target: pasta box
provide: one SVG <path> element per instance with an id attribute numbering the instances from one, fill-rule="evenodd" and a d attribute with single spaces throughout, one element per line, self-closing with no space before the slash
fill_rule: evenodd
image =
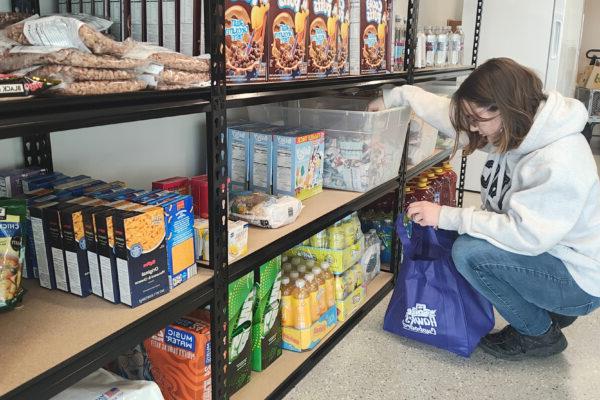
<path id="1" fill-rule="evenodd" d="M 120 297 L 117 273 L 117 268 L 116 259 L 114 251 L 114 245 L 113 216 L 116 210 L 109 206 L 107 209 L 97 211 L 93 213 L 93 222 L 95 231 L 96 243 L 96 248 L 98 256 L 98 261 L 102 286 L 103 298 L 114 303 L 120 303 Z"/>
<path id="2" fill-rule="evenodd" d="M 46 169 L 40 168 L 25 168 L 21 169 L 7 170 L 0 172 L 0 197 L 15 197 L 20 195 L 23 193 L 22 180 L 42 175 L 46 172 Z"/>
<path id="3" fill-rule="evenodd" d="M 46 244 L 46 249 L 49 259 L 52 259 L 53 266 L 56 285 L 56 288 L 66 292 L 70 291 L 69 277 L 67 271 L 65 260 L 62 228 L 60 212 L 64 209 L 71 207 L 71 203 L 57 203 L 44 209 L 42 218 L 48 234 Z"/>
<path id="4" fill-rule="evenodd" d="M 137 211 L 116 210 L 113 215 L 114 249 L 116 260 L 118 283 L 121 303 L 134 307 L 147 302 L 168 292 L 169 288 L 164 212 L 161 207 L 148 206 Z"/>
<path id="5" fill-rule="evenodd" d="M 49 236 L 47 224 L 44 220 L 43 215 L 45 209 L 59 203 L 55 202 L 38 203 L 34 203 L 29 206 L 29 214 L 32 236 L 35 243 L 35 255 L 40 286 L 49 289 L 56 289 L 56 282 L 54 272 L 54 266 L 52 257 L 48 255 L 47 246 L 49 240 Z"/>
<path id="6" fill-rule="evenodd" d="M 87 251 L 88 265 L 90 273 L 90 280 L 92 292 L 99 297 L 103 297 L 103 293 L 97 246 L 96 231 L 94 221 L 94 214 L 111 209 L 110 207 L 103 205 L 83 209 L 82 214 Z"/>

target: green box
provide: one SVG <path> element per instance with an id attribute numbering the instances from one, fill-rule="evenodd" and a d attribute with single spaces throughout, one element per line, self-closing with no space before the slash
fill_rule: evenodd
<path id="1" fill-rule="evenodd" d="M 254 278 L 254 272 L 251 272 L 228 285 L 228 311 L 229 315 L 228 328 L 228 358 L 227 381 L 227 389 L 228 395 L 232 395 L 250 381 L 251 375 L 251 338 L 253 310 L 255 297 Z"/>
<path id="2" fill-rule="evenodd" d="M 260 267 L 260 272 L 256 283 L 257 299 L 254 314 L 252 330 L 252 369 L 255 371 L 261 371 L 265 369 L 275 361 L 282 353 L 282 347 L 281 310 L 280 306 L 281 298 L 281 256 L 279 256 Z"/>

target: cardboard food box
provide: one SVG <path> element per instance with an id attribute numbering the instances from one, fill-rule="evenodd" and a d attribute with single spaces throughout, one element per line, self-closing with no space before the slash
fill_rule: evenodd
<path id="1" fill-rule="evenodd" d="M 56 288 L 69 293 L 69 278 L 66 265 L 64 251 L 60 213 L 61 210 L 72 206 L 72 204 L 66 203 L 58 203 L 44 209 L 42 218 L 45 226 L 47 227 L 47 237 L 46 246 L 48 257 L 52 259 Z"/>
<path id="2" fill-rule="evenodd" d="M 265 81 L 267 77 L 267 54 L 268 50 L 266 37 L 267 33 L 267 26 L 270 4 L 269 0 L 225 0 L 225 22 L 226 64 L 227 81 L 233 83 L 239 83 L 255 81 Z"/>
<path id="3" fill-rule="evenodd" d="M 388 49 L 389 23 L 389 17 L 388 2 L 385 0 L 363 0 L 361 3 L 361 40 L 360 44 L 361 58 L 361 74 L 368 74 L 386 72 L 391 69 L 390 56 Z"/>
<path id="4" fill-rule="evenodd" d="M 600 88 L 600 61 L 597 61 L 595 65 L 588 65 L 578 78 L 577 84 L 581 87 L 586 87 L 584 88 L 599 90 Z"/>
<path id="5" fill-rule="evenodd" d="M 60 219 L 62 231 L 62 238 L 65 262 L 66 266 L 69 284 L 70 292 L 76 295 L 84 297 L 92 294 L 92 289 L 87 251 L 87 245 L 85 237 L 85 231 L 83 219 L 83 211 L 88 207 L 80 205 L 73 205 L 70 207 L 60 210 Z"/>
<path id="6" fill-rule="evenodd" d="M 251 191 L 256 191 L 271 194 L 272 190 L 273 156 L 273 136 L 269 128 L 262 129 L 259 125 L 249 132 L 250 143 L 249 150 L 249 187 Z"/>
<path id="7" fill-rule="evenodd" d="M 318 264 L 325 262 L 330 263 L 330 269 L 333 274 L 341 274 L 358 262 L 361 258 L 364 250 L 364 236 L 361 235 L 357 241 L 352 245 L 340 250 L 336 250 L 325 248 L 312 247 L 307 245 L 303 245 L 297 246 L 289 250 L 284 254 L 290 257 L 300 257 L 306 260 L 313 260 Z"/>
<path id="8" fill-rule="evenodd" d="M 271 3 L 268 20 L 270 53 L 269 51 L 268 80 L 273 81 L 300 79 L 306 78 L 307 73 L 307 55 L 309 20 L 309 0 L 278 0 Z"/>
<path id="9" fill-rule="evenodd" d="M 307 73 L 309 77 L 325 77 L 338 72 L 337 54 L 339 27 L 339 23 L 338 0 L 314 0 L 310 2 L 310 8 L 308 35 L 308 58 Z"/>
<path id="10" fill-rule="evenodd" d="M 210 316 L 207 310 L 197 310 L 177 320 L 143 342 L 151 365 L 151 372 L 163 395 L 166 400 L 211 400 L 211 351 L 210 328 Z"/>
<path id="11" fill-rule="evenodd" d="M 134 307 L 138 306 L 164 294 L 168 292 L 169 288 L 164 210 L 160 207 L 149 206 L 135 211 L 116 210 L 113 215 L 114 247 L 119 290 L 121 303 Z"/>
<path id="12" fill-rule="evenodd" d="M 182 195 L 186 195 L 190 194 L 189 187 L 189 179 L 186 177 L 172 177 L 161 180 L 152 182 L 152 189 L 156 190 L 160 189 L 161 190 L 175 191 Z"/>
<path id="13" fill-rule="evenodd" d="M 0 172 L 0 197 L 16 197 L 23 194 L 22 180 L 25 179 L 39 176 L 45 173 L 47 171 L 42 168 L 34 168 L 13 169 Z"/>
<path id="14" fill-rule="evenodd" d="M 296 352 L 300 352 L 313 349 L 325 336 L 331 332 L 337 323 L 337 311 L 335 306 L 332 306 L 316 321 L 308 328 L 304 329 L 297 329 L 293 327 L 282 327 L 283 349 L 284 349 Z"/>
<path id="15" fill-rule="evenodd" d="M 164 216 L 166 235 L 166 242 L 169 285 L 171 289 L 186 281 L 197 274 L 197 269 L 194 244 L 194 227 L 193 200 L 191 196 L 187 195 L 168 199 L 158 204 L 164 209 Z"/>
<path id="16" fill-rule="evenodd" d="M 254 276 L 254 272 L 251 272 L 228 285 L 228 311 L 229 315 L 228 328 L 228 350 L 227 355 L 228 359 L 227 378 L 228 385 L 227 389 L 229 397 L 236 392 L 250 381 L 251 376 L 252 332 L 253 310 L 255 298 Z"/>
<path id="17" fill-rule="evenodd" d="M 274 136 L 274 159 L 273 164 L 275 171 L 273 178 L 273 193 L 279 195 L 289 195 L 303 200 L 322 192 L 323 182 L 324 136 L 324 132 L 298 128 Z"/>
<path id="18" fill-rule="evenodd" d="M 240 130 L 245 125 L 238 125 L 236 126 L 228 127 L 227 132 L 228 136 L 227 140 L 228 152 L 227 150 L 229 176 L 231 180 L 230 187 L 231 191 L 244 191 L 248 189 L 249 175 L 249 155 L 250 139 L 248 134 L 244 131 Z"/>
<path id="19" fill-rule="evenodd" d="M 337 71 L 339 75 L 346 75 L 350 74 L 350 4 L 351 4 L 350 0 L 338 0 L 337 3 L 338 17 L 337 21 L 338 27 L 336 53 L 336 57 Z"/>
<path id="20" fill-rule="evenodd" d="M 256 284 L 257 295 L 252 327 L 252 369 L 255 371 L 261 371 L 265 369 L 275 361 L 281 354 L 282 339 L 281 324 L 281 257 L 279 256 L 274 259 L 261 266 Z"/>
<path id="21" fill-rule="evenodd" d="M 29 211 L 32 235 L 35 243 L 35 255 L 40 286 L 49 289 L 56 289 L 56 283 L 53 260 L 48 251 L 49 235 L 47 223 L 44 220 L 43 215 L 45 209 L 53 205 L 58 204 L 57 202 L 48 202 L 44 203 L 30 204 Z"/>
<path id="22" fill-rule="evenodd" d="M 248 252 L 248 238 L 249 226 L 247 222 L 243 221 L 234 221 L 228 220 L 228 261 L 230 263 Z M 194 223 L 194 229 L 196 254 L 197 260 L 210 261 L 209 248 L 209 221 L 206 219 L 196 219 Z"/>
<path id="23" fill-rule="evenodd" d="M 90 273 L 90 278 L 92 293 L 100 297 L 103 297 L 102 281 L 101 276 L 98 253 L 97 246 L 96 229 L 94 221 L 94 214 L 111 209 L 109 207 L 104 205 L 100 205 L 83 210 L 82 215 L 84 226 L 84 235 L 85 233 L 87 251 L 88 265 Z"/>
<path id="24" fill-rule="evenodd" d="M 114 243 L 113 216 L 116 211 L 113 207 L 108 207 L 107 209 L 93 213 L 93 221 L 95 232 L 97 253 L 102 285 L 103 298 L 114 303 L 120 303 L 120 298 L 117 271 L 116 259 L 114 251 Z"/>

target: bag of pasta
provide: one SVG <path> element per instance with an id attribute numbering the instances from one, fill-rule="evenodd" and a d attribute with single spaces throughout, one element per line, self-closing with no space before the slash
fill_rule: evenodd
<path id="1" fill-rule="evenodd" d="M 26 216 L 26 206 L 24 201 L 8 199 L 0 199 L 0 310 L 9 309 L 14 308 L 16 304 L 20 302 L 24 293 L 22 285 L 22 273 L 25 257 L 25 244 L 24 231 Z"/>

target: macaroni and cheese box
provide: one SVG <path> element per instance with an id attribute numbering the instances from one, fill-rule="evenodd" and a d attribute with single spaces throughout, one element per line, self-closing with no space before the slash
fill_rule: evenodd
<path id="1" fill-rule="evenodd" d="M 102 288 L 103 298 L 114 303 L 120 303 L 120 296 L 117 273 L 117 267 L 115 254 L 113 250 L 114 246 L 113 216 L 116 210 L 109 206 L 107 209 L 99 211 L 93 213 L 93 222 L 95 231 L 96 243 Z"/>
<path id="2" fill-rule="evenodd" d="M 21 194 L 17 197 L 23 199 L 26 203 L 27 207 L 26 220 L 24 225 L 25 235 L 27 243 L 26 247 L 25 264 L 23 271 L 23 278 L 29 279 L 38 278 L 39 274 L 38 271 L 35 242 L 31 224 L 31 220 L 29 208 L 31 204 L 33 204 L 35 199 L 47 196 L 49 194 L 53 192 L 49 189 L 39 189 L 28 194 Z"/>
<path id="3" fill-rule="evenodd" d="M 86 241 L 88 265 L 90 274 L 90 280 L 92 292 L 99 297 L 103 297 L 102 282 L 98 254 L 96 232 L 94 220 L 94 214 L 109 210 L 111 207 L 100 205 L 85 209 L 82 211 L 82 215 L 84 227 L 84 232 Z"/>
<path id="4" fill-rule="evenodd" d="M 190 194 L 189 187 L 189 179 L 186 177 L 172 177 L 165 179 L 161 180 L 152 182 L 152 189 L 158 189 L 178 192 L 178 193 L 182 195 L 186 195 Z"/>
<path id="5" fill-rule="evenodd" d="M 120 299 L 121 303 L 134 307 L 138 306 L 164 294 L 169 291 L 164 210 L 160 207 L 149 206 L 135 211 L 116 210 L 113 215 L 114 247 L 116 262 Z"/>
<path id="6" fill-rule="evenodd" d="M 21 180 L 23 191 L 24 193 L 28 193 L 38 189 L 46 189 L 53 188 L 55 183 L 59 181 L 65 179 L 69 179 L 64 174 L 55 172 L 49 174 L 36 176 L 29 178 L 25 178 Z"/>
<path id="7" fill-rule="evenodd" d="M 187 195 L 168 199 L 164 202 L 159 204 L 164 209 L 164 215 L 166 234 L 166 243 L 170 288 L 173 288 L 197 274 L 197 267 L 195 259 L 194 238 L 194 225 L 193 200 L 191 196 Z"/>
<path id="8" fill-rule="evenodd" d="M 177 320 L 143 342 L 151 365 L 151 372 L 163 395 L 166 400 L 211 400 L 211 356 L 210 313 L 205 310 L 197 310 Z"/>
<path id="9" fill-rule="evenodd" d="M 247 132 L 243 130 L 244 126 L 248 124 L 227 127 L 227 156 L 229 176 L 231 180 L 230 187 L 231 191 L 244 191 L 248 189 L 249 175 L 250 141 L 250 138 Z"/>
<path id="10" fill-rule="evenodd" d="M 60 210 L 60 217 L 64 255 L 65 262 L 69 284 L 70 292 L 83 297 L 87 296 L 92 293 L 92 289 L 85 236 L 85 232 L 83 218 L 83 211 L 88 207 L 80 205 L 70 205 L 72 206 Z"/>
<path id="11" fill-rule="evenodd" d="M 44 220 L 43 215 L 45 209 L 53 205 L 58 204 L 57 202 L 49 202 L 45 203 L 40 203 L 29 205 L 29 214 L 31 230 L 35 245 L 35 255 L 40 286 L 49 289 L 56 289 L 56 283 L 53 260 L 51 255 L 48 251 L 49 236 L 47 223 Z"/>
<path id="12" fill-rule="evenodd" d="M 65 261 L 64 250 L 62 235 L 62 227 L 60 215 L 60 211 L 73 205 L 69 203 L 58 203 L 44 209 L 42 217 L 48 233 L 48 240 L 46 244 L 48 256 L 52 260 L 56 285 L 56 288 L 69 293 L 69 278 Z"/>
<path id="13" fill-rule="evenodd" d="M 0 197 L 16 197 L 23 194 L 22 180 L 39 176 L 45 173 L 47 169 L 33 167 L 31 168 L 27 168 L 7 170 L 0 172 Z"/>
<path id="14" fill-rule="evenodd" d="M 274 136 L 274 159 L 273 164 L 275 171 L 273 178 L 273 193 L 279 195 L 289 195 L 303 200 L 321 192 L 323 187 L 324 135 L 324 131 L 316 131 L 297 128 Z"/>
<path id="15" fill-rule="evenodd" d="M 125 182 L 119 181 L 115 181 L 104 184 L 101 184 L 97 186 L 93 186 L 85 189 L 84 192 L 88 195 L 92 197 L 102 194 L 104 194 L 125 188 L 126 185 Z"/>

